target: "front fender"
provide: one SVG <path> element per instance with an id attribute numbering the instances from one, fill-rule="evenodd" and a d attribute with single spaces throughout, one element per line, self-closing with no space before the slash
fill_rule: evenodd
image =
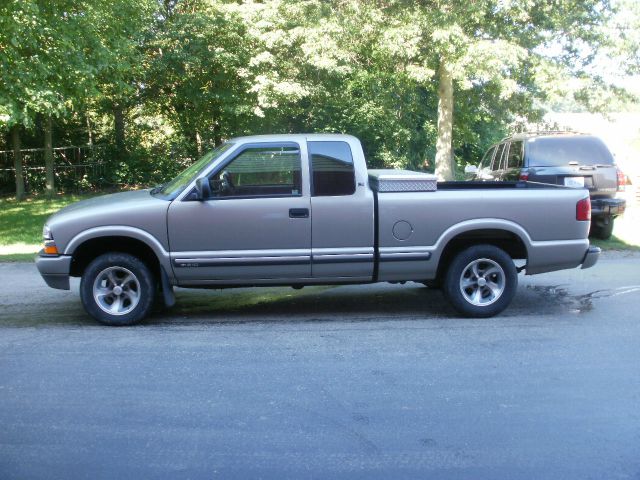
<path id="1" fill-rule="evenodd" d="M 102 237 L 126 237 L 138 240 L 150 247 L 157 257 L 161 265 L 167 273 L 173 272 L 171 265 L 169 253 L 155 237 L 148 232 L 138 228 L 127 226 L 102 226 L 88 229 L 77 234 L 66 244 L 63 254 L 72 256 L 79 246 L 86 241 Z"/>

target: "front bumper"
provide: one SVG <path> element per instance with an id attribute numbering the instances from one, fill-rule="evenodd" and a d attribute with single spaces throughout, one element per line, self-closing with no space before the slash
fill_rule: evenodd
<path id="1" fill-rule="evenodd" d="M 598 217 L 599 216 L 615 216 L 622 215 L 626 208 L 626 200 L 621 198 L 600 198 L 600 199 L 591 199 L 592 212 L 592 216 Z"/>
<path id="2" fill-rule="evenodd" d="M 584 257 L 581 265 L 581 269 L 589 268 L 596 264 L 600 255 L 601 251 L 600 247 L 590 246 L 589 247 Z"/>
<path id="3" fill-rule="evenodd" d="M 67 255 L 46 255 L 42 249 L 34 260 L 41 275 L 48 286 L 52 288 L 70 290 L 70 270 L 72 257 Z"/>

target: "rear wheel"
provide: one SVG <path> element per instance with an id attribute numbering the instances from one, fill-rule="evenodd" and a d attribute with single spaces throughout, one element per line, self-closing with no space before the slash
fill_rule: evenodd
<path id="1" fill-rule="evenodd" d="M 157 286 L 156 280 L 147 265 L 135 256 L 123 253 L 108 253 L 98 257 L 90 263 L 83 273 L 80 285 L 80 292 L 82 303 L 86 311 L 101 324 L 120 326 L 131 325 L 140 321 L 149 313 L 153 305 Z"/>
<path id="2" fill-rule="evenodd" d="M 501 312 L 510 304 L 517 289 L 517 271 L 513 261 L 508 254 L 499 248 L 491 245 L 478 245 L 466 249 L 457 254 L 450 264 L 445 276 L 443 287 L 444 294 L 458 312 L 465 316 L 472 317 L 488 317 L 493 316 Z"/>
<path id="3" fill-rule="evenodd" d="M 590 232 L 590 236 L 598 239 L 607 240 L 612 236 L 614 225 L 614 218 L 610 217 L 607 222 L 605 218 L 601 221 L 592 221 Z"/>

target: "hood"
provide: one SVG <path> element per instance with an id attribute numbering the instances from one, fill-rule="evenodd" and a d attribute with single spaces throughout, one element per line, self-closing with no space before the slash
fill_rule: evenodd
<path id="1" fill-rule="evenodd" d="M 128 226 L 147 231 L 160 239 L 166 238 L 166 215 L 170 202 L 151 195 L 149 189 L 130 191 L 95 197 L 77 202 L 66 207 L 49 217 L 46 223 L 49 227 L 58 247 L 62 247 L 76 235 L 86 230 L 97 227 L 114 226 Z"/>
<path id="2" fill-rule="evenodd" d="M 59 222 L 69 216 L 94 215 L 98 215 L 108 212 L 114 213 L 118 210 L 123 210 L 139 208 L 149 203 L 156 203 L 160 202 L 168 204 L 168 202 L 153 197 L 150 193 L 150 189 L 130 191 L 98 196 L 76 202 L 65 207 L 52 215 L 47 222 L 49 225 Z"/>

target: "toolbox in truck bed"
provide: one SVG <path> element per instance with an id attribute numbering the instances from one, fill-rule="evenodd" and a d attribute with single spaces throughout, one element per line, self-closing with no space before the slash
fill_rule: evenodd
<path id="1" fill-rule="evenodd" d="M 406 170 L 379 169 L 377 170 L 368 170 L 369 182 L 370 186 L 374 191 L 381 192 L 425 192 L 436 191 L 437 187 L 437 177 L 431 174 Z"/>

